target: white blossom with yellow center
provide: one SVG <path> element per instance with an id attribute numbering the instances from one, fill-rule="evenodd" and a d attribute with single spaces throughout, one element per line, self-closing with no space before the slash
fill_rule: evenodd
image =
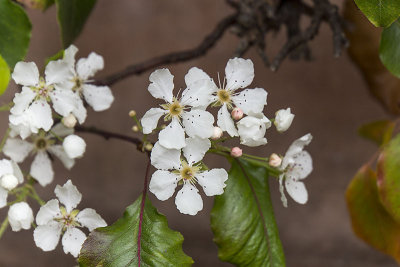
<path id="1" fill-rule="evenodd" d="M 164 121 L 171 121 L 159 134 L 159 141 L 162 146 L 169 149 L 182 149 L 185 145 L 185 132 L 189 137 L 210 138 L 213 133 L 213 129 L 214 118 L 211 113 L 203 110 L 208 104 L 211 94 L 210 79 L 196 82 L 196 90 L 190 88 L 191 78 L 189 73 L 185 76 L 186 85 L 189 87 L 183 91 L 181 98 L 173 96 L 174 83 L 173 82 L 173 76 L 168 69 L 158 69 L 149 76 L 150 83 L 148 90 L 153 97 L 164 100 L 166 104 L 161 105 L 161 108 L 152 108 L 146 112 L 141 121 L 143 128 L 143 134 L 150 134 L 157 126 L 160 117 L 164 115 Z"/>
<path id="2" fill-rule="evenodd" d="M 167 149 L 157 142 L 152 150 L 151 159 L 152 165 L 159 169 L 153 174 L 149 185 L 149 189 L 158 199 L 163 201 L 169 199 L 174 193 L 177 186 L 181 184 L 183 185 L 176 195 L 175 203 L 179 211 L 184 214 L 195 215 L 203 209 L 203 201 L 195 184 L 199 184 L 203 189 L 207 196 L 222 195 L 226 186 L 225 182 L 228 178 L 227 172 L 223 169 L 213 169 L 205 171 L 201 170 L 199 163 L 202 159 L 210 147 L 210 143 L 209 139 L 190 138 L 186 138 L 186 146 L 182 149 L 185 160 L 181 160 L 181 150 Z"/>
<path id="3" fill-rule="evenodd" d="M 101 217 L 94 209 L 88 208 L 81 211 L 75 209 L 82 199 L 82 195 L 69 179 L 62 187 L 57 185 L 54 191 L 58 199 L 52 199 L 42 206 L 37 214 L 36 219 L 37 227 L 34 231 L 34 240 L 36 245 L 44 251 L 50 251 L 55 249 L 59 241 L 61 235 L 63 235 L 62 240 L 63 249 L 66 254 L 69 253 L 75 257 L 77 257 L 86 238 L 86 234 L 77 228 L 86 227 L 91 231 L 99 227 L 107 226 L 106 222 Z M 59 201 L 64 205 L 60 206 Z"/>

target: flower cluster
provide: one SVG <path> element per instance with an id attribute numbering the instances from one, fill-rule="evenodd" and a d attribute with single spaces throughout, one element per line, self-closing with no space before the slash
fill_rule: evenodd
<path id="1" fill-rule="evenodd" d="M 0 159 L 0 208 L 10 206 L 8 213 L 8 221 L 13 231 L 19 231 L 23 229 L 30 229 L 34 219 L 34 214 L 26 199 L 30 197 L 36 200 L 42 205 L 36 217 L 36 222 L 38 226 L 34 231 L 34 238 L 36 245 L 46 251 L 53 250 L 56 246 L 61 235 L 65 253 L 70 253 L 76 258 L 87 235 L 77 228 L 85 226 L 91 231 L 97 227 L 106 226 L 105 221 L 92 209 L 85 209 L 80 212 L 75 209 L 82 196 L 70 180 L 63 187 L 57 186 L 55 192 L 59 200 L 65 206 L 59 206 L 58 200 L 52 200 L 45 204 L 37 194 L 33 186 L 37 182 L 43 187 L 51 183 L 54 179 L 52 160 L 57 157 L 67 169 L 71 169 L 75 163 L 75 159 L 82 157 L 86 149 L 86 143 L 82 138 L 74 134 L 74 128 L 77 122 L 81 124 L 85 121 L 87 113 L 84 101 L 96 111 L 108 110 L 114 99 L 109 87 L 92 85 L 90 80 L 95 73 L 104 68 L 103 58 L 95 53 L 91 53 L 87 58 L 82 58 L 75 62 L 75 56 L 78 50 L 75 46 L 71 45 L 64 53 L 63 58 L 55 61 L 50 61 L 45 68 L 44 77 L 40 77 L 36 64 L 32 62 L 18 62 L 15 66 L 12 77 L 16 84 L 22 85 L 22 90 L 15 94 L 9 116 L 9 133 L 4 137 L 0 150 L 8 159 Z M 34 157 L 29 172 L 22 172 L 18 165 L 30 156 Z M 9 194 L 16 198 L 11 202 L 7 202 Z M 24 184 L 24 174 L 28 180 Z"/>
<path id="2" fill-rule="evenodd" d="M 168 69 L 158 69 L 149 76 L 150 83 L 148 90 L 152 96 L 165 102 L 158 107 L 149 109 L 140 121 L 144 135 L 157 131 L 158 120 L 162 117 L 167 124 L 159 133 L 158 138 L 151 153 L 151 163 L 157 170 L 152 176 L 149 189 L 160 200 L 167 200 L 173 195 L 177 186 L 182 185 L 175 199 L 175 204 L 181 213 L 195 215 L 203 208 L 203 203 L 196 185 L 200 185 L 207 196 L 221 195 L 224 191 L 228 177 L 227 172 L 223 169 L 217 169 L 207 170 L 202 163 L 203 158 L 214 142 L 222 136 L 223 132 L 227 132 L 230 138 L 239 137 L 242 145 L 253 147 L 267 144 L 266 131 L 272 124 L 263 112 L 267 102 L 267 93 L 263 88 L 244 89 L 252 83 L 254 76 L 254 66 L 250 59 L 235 58 L 229 60 L 225 69 L 225 77 L 222 82 L 218 79 L 218 85 L 202 70 L 196 67 L 191 68 L 185 76 L 186 87 L 180 95 L 173 95 L 174 83 L 173 76 Z M 276 114 L 274 124 L 279 132 L 286 131 L 292 123 L 294 116 L 289 108 L 280 110 Z M 242 150 L 236 147 L 232 149 L 231 155 L 237 157 L 242 155 Z M 217 119 L 206 109 L 209 107 L 218 107 Z"/>

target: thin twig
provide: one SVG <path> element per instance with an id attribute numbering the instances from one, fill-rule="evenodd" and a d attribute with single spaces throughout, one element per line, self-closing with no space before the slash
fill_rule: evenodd
<path id="1" fill-rule="evenodd" d="M 2 223 L 0 229 L 0 238 L 2 237 L 9 224 L 8 217 L 9 216 L 7 216 Z"/>
<path id="2" fill-rule="evenodd" d="M 137 241 L 137 245 L 138 251 L 137 249 L 138 263 L 138 267 L 142 266 L 141 265 L 141 240 L 142 226 L 144 210 L 145 206 L 146 196 L 147 196 L 148 182 L 150 167 L 150 159 L 148 159 L 148 163 L 147 164 L 145 177 L 144 181 L 144 185 L 141 202 L 141 207 L 139 219 L 139 223 Z"/>
<path id="3" fill-rule="evenodd" d="M 146 71 L 166 64 L 182 62 L 199 57 L 205 54 L 208 50 L 214 46 L 217 41 L 221 38 L 224 33 L 230 26 L 234 24 L 236 20 L 237 14 L 226 17 L 217 24 L 216 28 L 195 48 L 183 51 L 170 53 L 165 55 L 156 57 L 140 63 L 131 65 L 125 69 L 117 72 L 103 79 L 96 82 L 96 84 L 101 85 L 107 85 L 109 86 L 129 76 L 134 75 L 138 75 Z"/>
<path id="4" fill-rule="evenodd" d="M 101 136 L 107 140 L 112 138 L 114 139 L 118 139 L 126 141 L 135 144 L 136 146 L 140 146 L 142 145 L 142 141 L 138 138 L 132 137 L 125 135 L 111 132 L 93 127 L 76 126 L 75 129 L 78 132 L 84 132 L 94 134 Z"/>

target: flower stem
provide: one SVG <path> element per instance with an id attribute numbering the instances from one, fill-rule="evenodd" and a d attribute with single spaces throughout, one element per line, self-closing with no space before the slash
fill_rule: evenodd
<path id="1" fill-rule="evenodd" d="M 6 141 L 9 135 L 11 129 L 9 127 L 6 131 L 6 132 L 2 139 L 0 143 L 0 152 L 2 151 Z"/>
<path id="2" fill-rule="evenodd" d="M 10 102 L 1 106 L 0 107 L 0 112 L 3 111 L 9 111 L 11 109 L 14 104 L 13 102 Z"/>
<path id="3" fill-rule="evenodd" d="M 0 227 L 0 240 L 3 235 L 5 231 L 8 227 L 9 222 L 8 219 L 8 215 L 3 221 Z"/>

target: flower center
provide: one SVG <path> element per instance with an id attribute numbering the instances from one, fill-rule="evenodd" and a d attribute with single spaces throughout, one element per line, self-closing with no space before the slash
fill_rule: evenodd
<path id="1" fill-rule="evenodd" d="M 182 163 L 182 168 L 179 172 L 182 179 L 184 183 L 187 182 L 191 183 L 193 184 L 197 182 L 197 180 L 195 177 L 196 173 L 198 173 L 200 168 L 196 166 L 189 166 L 184 160 Z"/>
<path id="2" fill-rule="evenodd" d="M 220 105 L 226 104 L 230 105 L 231 101 L 231 92 L 225 89 L 220 89 L 217 91 L 217 95 L 218 99 L 217 104 Z"/>
<path id="3" fill-rule="evenodd" d="M 36 92 L 37 96 L 38 97 L 42 97 L 46 98 L 48 97 L 48 93 L 52 91 L 55 88 L 51 85 L 47 85 L 44 80 L 43 77 L 40 77 L 39 84 L 37 87 L 31 88 Z"/>
<path id="4" fill-rule="evenodd" d="M 35 145 L 36 149 L 39 150 L 45 150 L 47 147 L 47 140 L 44 138 L 38 138 L 37 140 L 36 138 Z"/>
<path id="5" fill-rule="evenodd" d="M 76 77 L 71 81 L 75 84 L 74 85 L 72 89 L 74 91 L 78 91 L 79 93 L 82 89 L 82 85 L 84 84 L 84 81 L 78 77 Z"/>
<path id="6" fill-rule="evenodd" d="M 165 117 L 165 121 L 172 119 L 174 117 L 180 117 L 184 109 L 184 108 L 176 98 L 174 98 L 172 103 L 169 103 L 161 105 L 164 109 L 168 111 L 168 113 Z"/>
<path id="7" fill-rule="evenodd" d="M 80 225 L 75 219 L 79 212 L 79 210 L 73 210 L 68 214 L 66 210 L 62 205 L 60 208 L 61 213 L 61 217 L 57 218 L 55 218 L 56 221 L 61 222 L 64 224 L 64 232 L 69 226 L 76 227 L 76 226 L 80 227 Z"/>

